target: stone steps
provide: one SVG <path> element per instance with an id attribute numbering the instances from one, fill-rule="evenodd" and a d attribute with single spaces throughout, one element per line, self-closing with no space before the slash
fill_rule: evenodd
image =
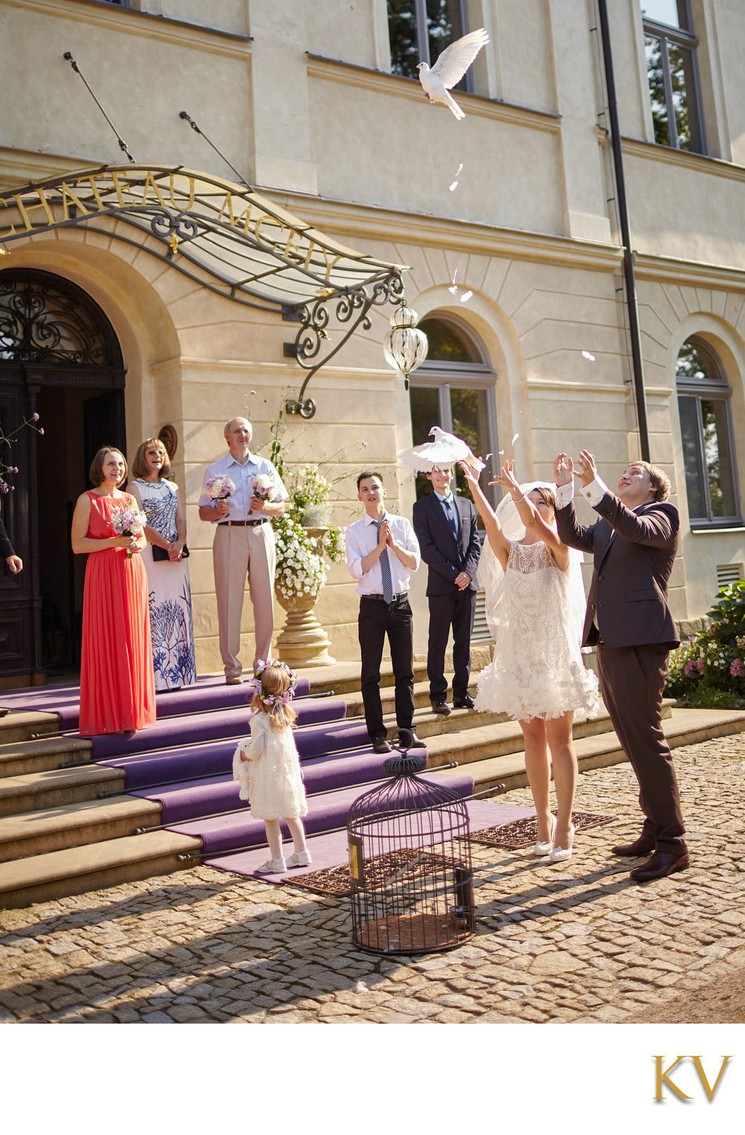
<path id="1" fill-rule="evenodd" d="M 90 763 L 90 742 L 52 734 L 53 714 L 12 714 L 0 719 L 0 907 L 15 907 L 177 870 L 200 861 L 201 841 L 191 836 L 158 829 L 161 805 L 123 793 L 124 773 L 120 769 Z M 517 724 L 502 717 L 455 709 L 447 718 L 431 713 L 427 680 L 421 667 L 417 668 L 415 728 L 428 745 L 429 766 L 445 777 L 453 774 L 443 766 L 454 763 L 475 782 L 475 791 L 497 794 L 526 784 L 521 732 Z M 713 736 L 745 730 L 745 713 L 736 711 L 677 710 L 665 705 L 666 731 L 672 745 L 690 743 Z M 574 732 L 581 770 L 616 763 L 625 759 L 605 714 L 593 721 L 576 723 Z M 345 692 L 340 686 L 358 682 L 358 666 L 344 663 L 314 676 L 314 692 L 331 692 L 344 698 L 350 718 L 361 713 L 361 699 L 355 687 Z M 393 688 L 385 684 L 381 692 L 387 715 L 393 708 Z M 393 681 L 389 672 L 381 677 L 384 684 Z M 21 724 L 7 719 L 23 716 Z"/>

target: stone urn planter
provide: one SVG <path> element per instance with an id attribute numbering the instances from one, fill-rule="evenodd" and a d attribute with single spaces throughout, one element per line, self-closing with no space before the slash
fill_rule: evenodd
<path id="1" fill-rule="evenodd" d="M 285 624 L 276 641 L 277 656 L 294 669 L 302 669 L 306 667 L 332 665 L 336 660 L 329 653 L 330 641 L 314 610 L 317 597 L 312 595 L 288 596 L 275 589 L 277 600 L 286 613 Z"/>

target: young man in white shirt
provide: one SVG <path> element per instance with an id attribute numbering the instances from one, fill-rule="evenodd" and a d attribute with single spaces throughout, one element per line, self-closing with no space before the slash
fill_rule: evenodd
<path id="1" fill-rule="evenodd" d="M 358 628 L 361 656 L 361 689 L 367 726 L 374 752 L 382 754 L 391 751 L 383 718 L 380 691 L 380 667 L 385 638 L 388 637 L 395 682 L 395 707 L 397 728 L 413 731 L 414 700 L 412 615 L 408 597 L 410 573 L 419 567 L 421 557 L 418 543 L 411 524 L 403 517 L 388 513 L 385 508 L 385 493 L 381 474 L 375 471 L 364 471 L 357 476 L 358 498 L 365 508 L 365 516 L 348 527 L 346 534 L 346 559 L 351 574 L 357 581 L 357 593 L 360 597 Z M 414 743 L 420 742 L 414 733 Z"/>

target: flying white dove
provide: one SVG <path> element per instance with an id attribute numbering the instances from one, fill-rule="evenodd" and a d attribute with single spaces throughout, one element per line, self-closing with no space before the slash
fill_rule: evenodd
<path id="1" fill-rule="evenodd" d="M 419 80 L 429 101 L 448 106 L 457 120 L 465 118 L 465 113 L 448 91 L 458 83 L 475 59 L 482 47 L 490 41 L 488 35 L 483 27 L 462 37 L 450 44 L 439 56 L 431 69 L 425 61 L 418 64 Z"/>
<path id="2" fill-rule="evenodd" d="M 428 472 L 436 467 L 451 466 L 462 460 L 479 473 L 485 468 L 484 462 L 474 456 L 471 450 L 463 440 L 437 426 L 433 426 L 428 434 L 436 440 L 403 451 L 398 455 L 401 463 L 420 472 Z"/>

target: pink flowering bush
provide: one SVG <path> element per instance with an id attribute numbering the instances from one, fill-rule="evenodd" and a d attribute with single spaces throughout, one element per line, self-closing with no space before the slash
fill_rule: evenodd
<path id="1" fill-rule="evenodd" d="M 706 706 L 734 706 L 745 705 L 745 581 L 741 580 L 720 588 L 716 602 L 707 615 L 708 623 L 706 629 L 691 637 L 670 655 L 669 671 L 665 689 L 667 695 L 682 699 L 689 705 Z"/>
<path id="2" fill-rule="evenodd" d="M 5 456 L 10 450 L 13 444 L 17 442 L 18 436 L 24 427 L 28 427 L 43 437 L 45 429 L 35 424 L 39 421 L 39 413 L 33 413 L 30 418 L 26 419 L 10 433 L 6 434 L 0 422 L 0 494 L 6 494 L 15 490 L 15 486 L 8 482 L 7 475 L 17 474 L 19 470 L 18 466 L 6 462 Z"/>

